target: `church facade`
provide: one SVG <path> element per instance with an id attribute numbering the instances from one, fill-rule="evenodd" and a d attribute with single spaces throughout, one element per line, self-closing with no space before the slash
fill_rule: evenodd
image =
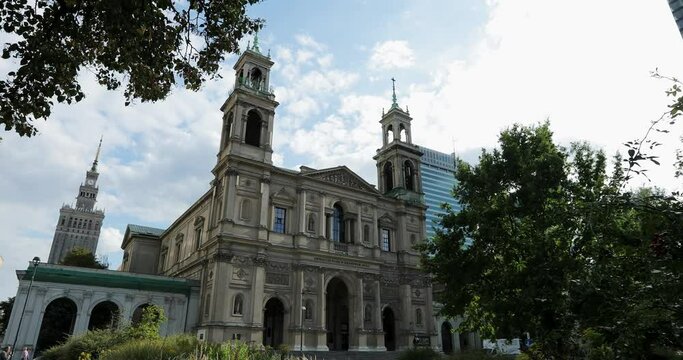
<path id="1" fill-rule="evenodd" d="M 273 347 L 285 344 L 295 350 L 318 351 L 389 351 L 413 347 L 415 341 L 436 347 L 437 337 L 430 278 L 418 268 L 419 256 L 413 246 L 424 240 L 425 213 L 419 169 L 421 152 L 411 141 L 411 116 L 397 104 L 395 95 L 390 109 L 378 121 L 383 135 L 380 149 L 375 156 L 379 186 L 375 188 L 345 166 L 322 169 L 302 167 L 297 171 L 275 167 L 272 162 L 276 101 L 269 84 L 272 61 L 260 52 L 256 44 L 242 54 L 235 65 L 235 87 L 221 108 L 223 115 L 221 140 L 210 189 L 169 227 L 156 236 L 139 237 L 127 235 L 122 246 L 124 253 L 123 271 L 155 274 L 197 280 L 201 289 L 195 328 L 199 338 L 217 342 L 235 339 Z M 155 252 L 159 252 L 152 267 L 147 259 Z M 137 255 L 144 248 L 145 256 Z"/>

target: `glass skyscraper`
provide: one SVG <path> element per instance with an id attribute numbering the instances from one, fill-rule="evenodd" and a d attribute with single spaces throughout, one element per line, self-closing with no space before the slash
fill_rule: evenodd
<path id="1" fill-rule="evenodd" d="M 444 153 L 420 146 L 419 149 L 423 154 L 421 158 L 421 167 L 422 187 L 424 194 L 425 203 L 428 207 L 426 214 L 426 234 L 429 239 L 435 234 L 434 227 L 437 227 L 440 219 L 440 215 L 446 212 L 440 207 L 444 203 L 450 204 L 455 211 L 460 211 L 460 206 L 456 200 L 452 195 L 452 190 L 456 182 L 455 177 L 455 158 L 454 154 L 448 154 Z"/>

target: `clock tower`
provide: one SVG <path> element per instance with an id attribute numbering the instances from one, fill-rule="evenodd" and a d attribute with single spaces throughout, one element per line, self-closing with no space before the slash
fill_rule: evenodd
<path id="1" fill-rule="evenodd" d="M 94 254 L 96 250 L 103 218 L 104 218 L 104 211 L 95 208 L 98 191 L 97 181 L 99 174 L 97 171 L 98 160 L 101 148 L 102 139 L 100 139 L 95 158 L 90 169 L 86 173 L 85 181 L 80 185 L 75 205 L 67 204 L 63 205 L 60 210 L 60 214 L 52 244 L 48 262 L 56 264 L 60 262 L 65 256 L 75 248 L 83 248 Z"/>

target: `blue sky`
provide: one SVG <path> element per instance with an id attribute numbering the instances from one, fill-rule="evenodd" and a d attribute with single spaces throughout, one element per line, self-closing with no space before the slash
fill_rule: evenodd
<path id="1" fill-rule="evenodd" d="M 556 140 L 564 144 L 583 139 L 613 155 L 624 142 L 643 135 L 648 125 L 664 111 L 667 101 L 663 93 L 668 83 L 648 77 L 657 66 L 662 73 L 683 77 L 683 43 L 666 1 L 581 0 L 572 2 L 551 0 L 371 1 L 287 1 L 267 0 L 249 9 L 250 14 L 266 19 L 266 26 L 259 35 L 262 51 L 270 49 L 274 64 L 271 81 L 278 101 L 274 139 L 275 164 L 289 168 L 306 165 L 318 168 L 345 164 L 372 183 L 377 183 L 372 157 L 381 140 L 379 121 L 382 110 L 391 104 L 391 77 L 396 77 L 399 104 L 411 108 L 414 143 L 473 159 L 482 147 L 492 148 L 500 131 L 514 123 L 534 124 L 549 118 Z M 6 132 L 0 145 L 0 245 L 4 264 L 0 266 L 0 299 L 16 294 L 15 269 L 24 268 L 34 255 L 47 259 L 60 205 L 73 202 L 79 185 L 92 161 L 100 135 L 104 136 L 100 167 L 100 194 L 97 205 L 107 211 L 97 253 L 107 256 L 114 269 L 121 261 L 120 243 L 127 223 L 165 227 L 208 189 L 220 135 L 220 106 L 231 90 L 235 56 L 229 56 L 221 72 L 223 79 L 209 82 L 197 93 L 176 88 L 166 101 L 125 106 L 121 93 L 103 90 L 87 72 L 81 76 L 88 98 L 74 106 L 57 106 L 50 120 L 39 123 L 40 134 L 28 140 Z M 679 127 L 663 139 L 662 166 L 651 169 L 654 183 L 674 190 L 682 182 L 673 178 L 672 155 L 683 130 Z M 0 59 L 0 73 L 5 74 L 14 64 Z"/>

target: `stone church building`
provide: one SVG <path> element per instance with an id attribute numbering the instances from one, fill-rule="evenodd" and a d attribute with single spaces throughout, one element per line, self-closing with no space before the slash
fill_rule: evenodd
<path id="1" fill-rule="evenodd" d="M 128 232 L 123 244 L 125 253 L 122 270 L 194 279 L 202 283 L 197 328 L 198 337 L 217 342 L 238 339 L 273 347 L 283 343 L 296 350 L 324 351 L 328 350 L 373 351 L 396 350 L 412 347 L 415 340 L 437 344 L 429 277 L 418 269 L 419 257 L 413 246 L 424 240 L 425 214 L 418 171 L 421 153 L 411 141 L 411 116 L 397 104 L 395 94 L 392 108 L 381 117 L 382 144 L 375 157 L 379 188 L 374 187 L 345 166 L 322 169 L 302 167 L 297 171 L 275 167 L 272 162 L 276 101 L 269 84 L 272 61 L 261 53 L 256 44 L 241 55 L 235 65 L 235 88 L 222 106 L 222 133 L 211 188 L 158 237 L 139 237 Z M 159 259 L 150 265 L 149 258 Z"/>

